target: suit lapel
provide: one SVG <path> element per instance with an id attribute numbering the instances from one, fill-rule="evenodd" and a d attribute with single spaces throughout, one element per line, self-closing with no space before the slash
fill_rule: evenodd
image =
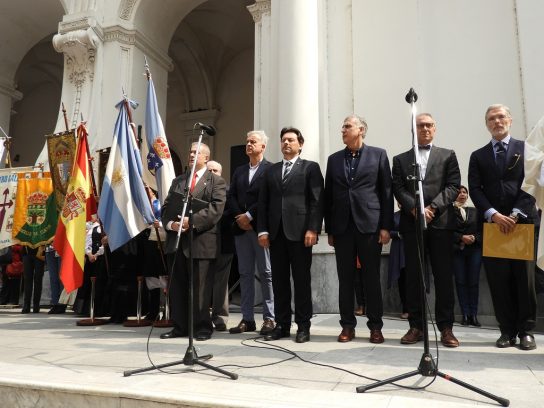
<path id="1" fill-rule="evenodd" d="M 198 180 L 192 193 L 193 196 L 195 197 L 201 194 L 201 193 L 206 187 L 210 176 L 210 172 L 209 171 L 205 171 L 202 177 Z"/>
<path id="2" fill-rule="evenodd" d="M 425 179 L 429 173 L 430 175 L 430 172 L 437 161 L 440 153 L 438 149 L 439 148 L 434 145 L 433 145 L 430 150 L 426 168 L 425 173 Z"/>
<path id="3" fill-rule="evenodd" d="M 263 172 L 265 168 L 268 164 L 270 162 L 268 162 L 264 159 L 263 159 L 256 171 L 250 183 L 249 182 L 250 187 L 254 182 Z M 249 180 L 249 165 L 248 168 L 246 180 Z"/>

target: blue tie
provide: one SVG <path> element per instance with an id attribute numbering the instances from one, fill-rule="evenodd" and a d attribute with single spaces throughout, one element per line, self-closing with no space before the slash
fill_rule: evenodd
<path id="1" fill-rule="evenodd" d="M 506 150 L 503 142 L 499 141 L 496 145 L 496 151 L 495 158 L 496 164 L 501 173 L 501 175 L 504 171 L 506 162 Z"/>

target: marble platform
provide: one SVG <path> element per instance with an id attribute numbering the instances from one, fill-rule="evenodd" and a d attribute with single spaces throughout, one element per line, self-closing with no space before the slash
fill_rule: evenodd
<path id="1" fill-rule="evenodd" d="M 297 344 L 292 338 L 263 344 L 251 339 L 256 334 L 231 335 L 227 332 L 215 333 L 211 341 L 195 342 L 199 355 L 211 353 L 213 357 L 209 363 L 239 375 L 236 381 L 202 367 L 180 365 L 165 369 L 124 377 L 123 371 L 150 366 L 150 357 L 155 365 L 182 359 L 187 348 L 187 339 L 159 340 L 158 335 L 166 329 L 154 329 L 148 345 L 149 328 L 128 328 L 118 325 L 91 327 L 76 327 L 77 318 L 71 311 L 63 315 L 32 314 L 22 315 L 19 309 L 0 309 L 0 406 L 5 408 L 48 407 L 220 407 L 388 407 L 436 407 L 499 406 L 494 401 L 438 377 L 426 390 L 415 391 L 389 385 L 361 394 L 355 392 L 356 387 L 417 369 L 422 353 L 422 345 L 402 346 L 398 341 L 407 329 L 407 322 L 394 317 L 386 318 L 383 332 L 387 342 L 381 345 L 369 344 L 365 317 L 360 317 L 356 340 L 344 344 L 336 342 L 339 315 L 320 314 L 313 317 L 312 338 L 309 343 Z M 511 401 L 512 407 L 541 408 L 544 401 L 544 335 L 537 334 L 538 350 L 528 352 L 513 348 L 498 350 L 493 345 L 498 333 L 494 328 L 468 328 L 458 326 L 454 330 L 461 342 L 459 349 L 448 349 L 431 343 L 433 356 L 439 356 L 439 368 L 444 372 Z M 416 376 L 402 382 L 406 386 L 420 387 L 432 382 L 432 378 Z M 272 347 L 279 346 L 297 354 L 305 361 Z M 232 313 L 231 324 L 236 324 L 240 318 L 239 313 Z"/>

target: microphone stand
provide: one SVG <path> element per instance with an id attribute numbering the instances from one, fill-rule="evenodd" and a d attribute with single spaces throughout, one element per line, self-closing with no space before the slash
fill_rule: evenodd
<path id="1" fill-rule="evenodd" d="M 428 322 L 426 305 L 425 276 L 425 269 L 426 267 L 423 232 L 427 227 L 425 217 L 424 197 L 423 190 L 421 172 L 421 164 L 419 158 L 419 153 L 416 128 L 416 110 L 415 103 L 417 100 L 417 95 L 412 87 L 405 98 L 407 102 L 411 104 L 412 112 L 412 140 L 414 155 L 414 160 L 413 164 L 414 174 L 407 177 L 407 179 L 413 182 L 416 202 L 420 205 L 416 213 L 416 238 L 418 250 L 419 266 L 420 272 L 418 276 L 420 285 L 420 294 L 422 317 L 424 350 L 418 367 L 416 370 L 367 385 L 357 387 L 356 390 L 359 393 L 388 384 L 396 383 L 398 381 L 418 375 L 425 377 L 440 377 L 493 400 L 497 401 L 501 406 L 508 407 L 510 403 L 509 399 L 502 398 L 453 377 L 440 371 L 430 351 L 429 345 Z"/>
<path id="2" fill-rule="evenodd" d="M 194 307 L 193 300 L 194 295 L 193 287 L 194 273 L 193 250 L 193 232 L 194 234 L 192 201 L 193 197 L 190 188 L 190 184 L 193 179 L 195 172 L 197 159 L 200 151 L 203 135 L 205 129 L 201 128 L 196 150 L 195 158 L 189 176 L 186 180 L 184 191 L 183 207 L 180 220 L 180 226 L 177 232 L 175 246 L 174 259 L 170 274 L 173 279 L 174 270 L 177 259 L 178 250 L 182 231 L 183 218 L 188 214 L 188 222 L 189 226 L 187 232 L 189 236 L 188 282 L 187 288 L 188 294 L 188 333 L 189 343 L 183 359 L 172 362 L 139 369 L 124 371 L 123 376 L 126 377 L 130 375 L 173 366 L 183 364 L 187 366 L 199 365 L 217 372 L 236 380 L 238 375 L 208 364 L 203 361 L 211 359 L 214 355 L 210 354 L 199 357 L 194 346 L 194 318 L 193 311 Z"/>

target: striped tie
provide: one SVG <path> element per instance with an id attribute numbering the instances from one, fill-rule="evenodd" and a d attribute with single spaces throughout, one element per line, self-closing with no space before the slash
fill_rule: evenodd
<path id="1" fill-rule="evenodd" d="M 285 161 L 285 166 L 282 178 L 282 179 L 283 184 L 286 180 L 290 171 L 290 167 L 292 163 L 288 161 L 286 163 Z"/>

